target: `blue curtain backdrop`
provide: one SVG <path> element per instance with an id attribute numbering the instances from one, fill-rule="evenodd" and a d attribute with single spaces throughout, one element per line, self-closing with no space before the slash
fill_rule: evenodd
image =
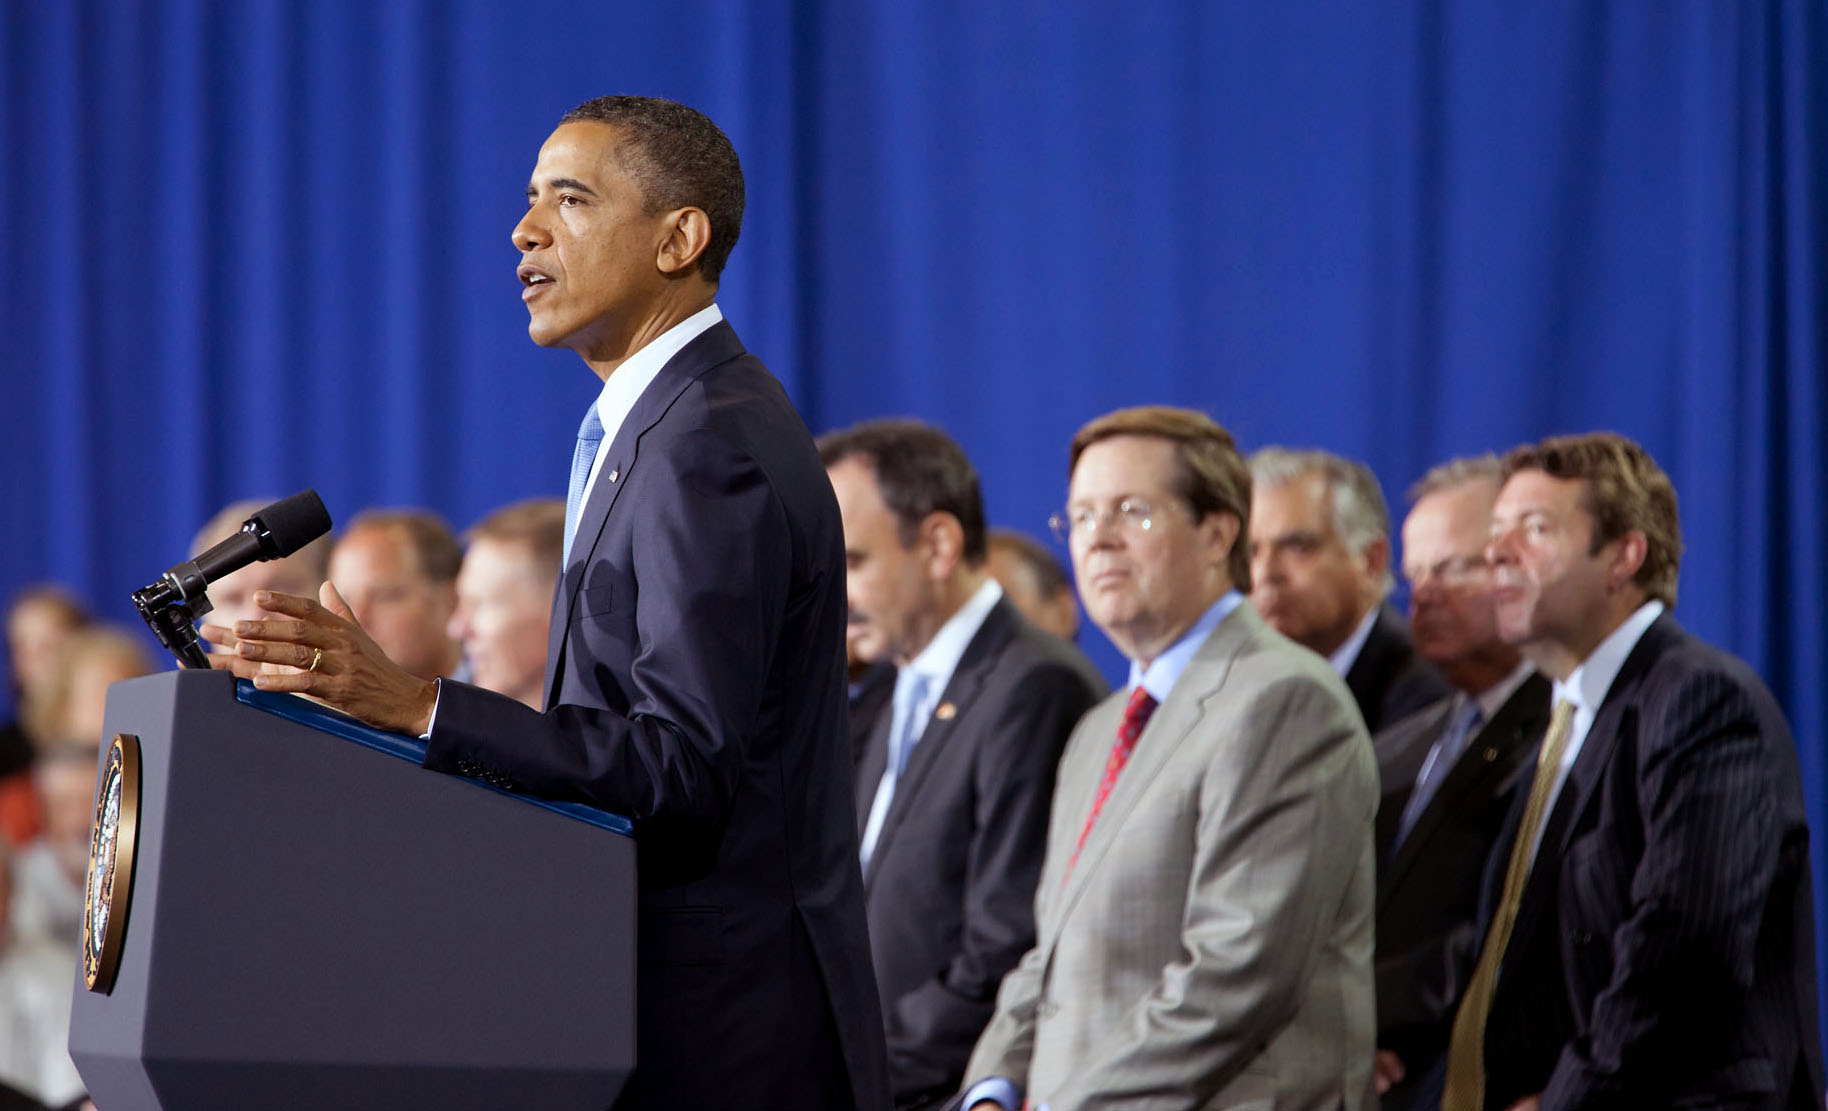
<path id="1" fill-rule="evenodd" d="M 741 334 L 787 384 L 815 432 L 880 414 L 913 414 L 949 428 L 979 463 L 993 521 L 1037 530 L 1064 493 L 1064 445 L 1078 423 L 1120 404 L 1166 401 L 1208 409 L 1250 448 L 1271 442 L 1323 446 L 1370 462 L 1393 499 L 1434 460 L 1561 432 L 1614 427 L 1643 441 L 1675 478 L 1688 542 L 1678 614 L 1689 628 L 1743 655 L 1773 685 L 1796 727 L 1813 814 L 1818 893 L 1828 878 L 1828 577 L 1823 504 L 1828 475 L 1828 25 L 1821 0 L 1496 3 L 859 3 L 854 0 L 739 0 L 601 5 L 540 2 L 0 0 L 1 360 L 11 416 L 0 442 L 0 592 L 46 577 L 68 582 L 112 619 L 130 620 L 127 594 L 181 555 L 196 526 L 229 499 L 316 486 L 339 519 L 372 504 L 429 504 L 462 526 L 509 499 L 562 492 L 572 434 L 597 382 L 575 357 L 530 346 L 508 239 L 538 144 L 565 108 L 604 91 L 661 94 L 702 107 L 732 135 L 748 170 L 749 214 L 719 300 Z M 1094 631 L 1086 642 L 1113 671 L 1117 660 Z"/>

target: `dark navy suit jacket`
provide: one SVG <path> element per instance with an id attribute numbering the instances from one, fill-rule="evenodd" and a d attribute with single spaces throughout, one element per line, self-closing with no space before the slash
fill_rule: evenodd
<path id="1" fill-rule="evenodd" d="M 1034 898 L 1045 850 L 1056 768 L 1066 741 L 1082 715 L 1106 693 L 1106 684 L 1091 663 L 1072 645 L 1028 623 L 1005 597 L 992 608 L 964 652 L 914 750 L 900 778 L 872 854 L 865 881 L 868 918 L 888 1040 L 892 1094 L 897 1108 L 937 1105 L 958 1090 L 972 1049 L 991 1017 L 1000 980 L 1035 942 Z M 857 810 L 867 815 L 886 767 L 892 714 L 882 713 L 863 753 L 857 777 Z"/>
<path id="2" fill-rule="evenodd" d="M 1797 754 L 1786 721 L 1764 684 L 1739 661 L 1685 634 L 1667 615 L 1652 624 L 1626 659 L 1597 714 L 1549 816 L 1506 951 L 1485 1033 L 1486 1107 L 1499 1108 L 1541 1091 L 1544 1111 L 1571 1108 L 1820 1108 L 1824 1083 L 1818 1025 L 1808 837 Z M 1518 790 L 1506 834 L 1487 874 L 1481 929 L 1489 921 L 1528 789 Z"/>
<path id="3" fill-rule="evenodd" d="M 1387 603 L 1379 605 L 1377 616 L 1356 659 L 1344 677 L 1370 733 L 1396 723 L 1436 701 L 1455 692 L 1449 683 L 1414 650 L 1405 620 Z"/>
<path id="4" fill-rule="evenodd" d="M 888 1104 L 881 1013 L 873 981 L 857 853 L 844 661 L 845 569 L 837 504 L 808 432 L 777 382 L 721 322 L 687 344 L 645 390 L 605 453 L 555 598 L 543 714 L 468 685 L 444 682 L 425 766 L 501 777 L 542 796 L 582 799 L 634 819 L 639 870 L 636 1068 L 617 1108 L 881 1108 Z"/>

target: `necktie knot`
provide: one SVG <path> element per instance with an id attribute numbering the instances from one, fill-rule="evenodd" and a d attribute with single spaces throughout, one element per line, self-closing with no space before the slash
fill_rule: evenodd
<path id="1" fill-rule="evenodd" d="M 1158 704 L 1157 700 L 1140 683 L 1135 689 L 1127 702 L 1119 730 L 1119 742 L 1132 749 Z"/>

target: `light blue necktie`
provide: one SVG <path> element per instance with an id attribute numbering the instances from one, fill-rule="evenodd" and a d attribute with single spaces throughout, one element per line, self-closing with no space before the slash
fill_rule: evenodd
<path id="1" fill-rule="evenodd" d="M 596 402 L 592 401 L 579 428 L 569 482 L 565 523 L 563 558 L 568 558 L 578 521 L 592 466 L 605 432 L 598 413 Z"/>
<path id="2" fill-rule="evenodd" d="M 1393 846 L 1400 845 L 1416 823 L 1427 804 L 1457 762 L 1468 741 L 1476 732 L 1483 719 L 1483 714 L 1477 701 L 1468 697 L 1456 710 L 1446 729 L 1433 746 L 1399 821 L 1399 826 Z"/>
<path id="3" fill-rule="evenodd" d="M 892 722 L 886 766 L 870 811 L 860 846 L 860 860 L 866 869 L 872 855 L 900 776 L 905 769 L 909 756 L 925 727 L 927 716 L 923 712 L 931 677 L 918 672 L 906 671 L 905 696 L 896 698 L 892 706 Z M 896 695 L 902 696 L 904 692 L 898 688 Z"/>

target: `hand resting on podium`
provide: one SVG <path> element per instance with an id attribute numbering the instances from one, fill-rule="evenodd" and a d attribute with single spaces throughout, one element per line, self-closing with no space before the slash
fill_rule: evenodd
<path id="1" fill-rule="evenodd" d="M 321 603 L 302 596 L 266 591 L 256 593 L 256 604 L 276 617 L 237 622 L 233 629 L 205 624 L 200 631 L 211 643 L 225 650 L 210 657 L 212 666 L 251 680 L 258 689 L 309 695 L 373 727 L 414 736 L 428 733 L 437 697 L 437 682 L 416 677 L 389 659 L 355 620 L 352 612 L 330 581 L 320 587 Z"/>

